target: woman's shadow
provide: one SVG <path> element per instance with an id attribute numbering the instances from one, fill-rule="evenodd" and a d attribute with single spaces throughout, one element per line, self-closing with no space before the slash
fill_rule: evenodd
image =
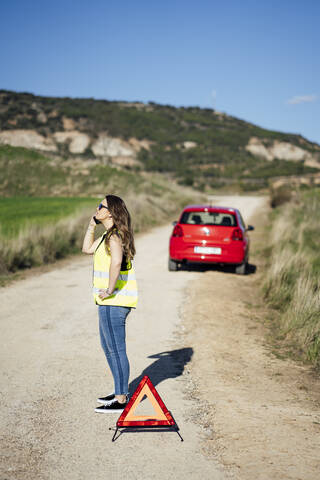
<path id="1" fill-rule="evenodd" d="M 130 382 L 129 389 L 130 397 L 134 392 L 145 375 L 149 377 L 153 385 L 155 386 L 159 384 L 163 381 L 169 378 L 174 378 L 182 375 L 184 368 L 191 360 L 193 353 L 193 349 L 190 347 L 183 348 L 169 351 L 166 351 L 151 355 L 147 357 L 156 359 L 153 363 L 144 369 L 140 375 Z"/>

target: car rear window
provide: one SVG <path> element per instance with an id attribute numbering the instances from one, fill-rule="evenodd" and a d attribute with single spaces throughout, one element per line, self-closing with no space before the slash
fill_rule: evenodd
<path id="1" fill-rule="evenodd" d="M 206 225 L 227 226 L 237 226 L 235 215 L 228 213 L 209 211 L 187 211 L 183 213 L 180 222 L 182 224 Z"/>

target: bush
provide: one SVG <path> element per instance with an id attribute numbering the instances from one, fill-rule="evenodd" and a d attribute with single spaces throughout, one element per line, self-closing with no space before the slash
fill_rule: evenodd
<path id="1" fill-rule="evenodd" d="M 292 189 L 287 185 L 283 185 L 279 187 L 271 189 L 270 196 L 270 204 L 272 208 L 275 208 L 285 203 L 290 201 L 292 197 Z"/>

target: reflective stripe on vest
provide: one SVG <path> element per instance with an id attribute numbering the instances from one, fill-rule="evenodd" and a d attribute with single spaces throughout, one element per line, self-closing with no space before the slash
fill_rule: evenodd
<path id="1" fill-rule="evenodd" d="M 131 272 L 127 274 L 123 273 L 120 273 L 118 279 L 121 280 L 125 281 L 130 280 L 136 280 L 135 273 L 130 271 Z M 109 272 L 94 270 L 94 277 L 101 278 L 109 278 Z"/>
<path id="2" fill-rule="evenodd" d="M 121 270 L 116 283 L 114 291 L 112 295 L 102 300 L 98 295 L 100 289 L 104 289 L 108 288 L 109 282 L 109 272 L 111 261 L 111 257 L 106 248 L 105 241 L 106 233 L 100 237 L 100 241 L 94 253 L 93 270 L 93 296 L 96 304 L 101 305 L 116 305 L 121 306 L 136 307 L 138 298 L 137 285 L 134 267 L 131 261 L 131 268 L 128 270 Z"/>

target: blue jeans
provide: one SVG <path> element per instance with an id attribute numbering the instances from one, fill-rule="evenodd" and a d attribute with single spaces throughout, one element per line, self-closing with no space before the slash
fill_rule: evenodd
<path id="1" fill-rule="evenodd" d="M 125 327 L 126 323 L 126 319 L 131 310 L 131 307 L 107 305 L 98 305 L 100 340 L 114 380 L 115 395 L 129 394 L 128 387 L 130 368 L 126 352 L 126 344 L 125 340 L 126 336 Z"/>

